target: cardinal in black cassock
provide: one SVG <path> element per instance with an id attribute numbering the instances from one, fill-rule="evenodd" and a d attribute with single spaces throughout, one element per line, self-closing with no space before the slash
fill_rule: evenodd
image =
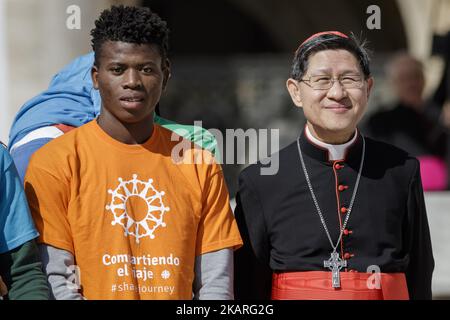
<path id="1" fill-rule="evenodd" d="M 295 59 L 300 60 L 300 69 L 304 68 L 304 74 L 294 75 L 288 82 L 288 88 L 295 103 L 304 109 L 307 124 L 293 143 L 271 156 L 269 163 L 278 157 L 279 168 L 275 175 L 264 175 L 261 170 L 265 165 L 258 163 L 250 166 L 240 173 L 235 215 L 245 245 L 235 252 L 235 298 L 243 299 L 431 299 L 431 281 L 434 263 L 418 160 L 397 147 L 365 137 L 356 127 L 362 115 L 356 113 L 364 102 L 365 85 L 371 85 L 364 62 L 353 39 L 339 32 L 326 32 L 312 36 L 297 50 Z M 346 133 L 348 137 L 343 141 L 334 142 L 329 132 Z M 353 71 L 352 54 L 357 71 L 361 69 L 365 76 L 361 78 Z M 336 72 L 340 88 L 333 78 Z M 334 125 L 338 128 L 334 131 L 326 129 Z M 333 64 L 327 70 L 327 61 Z M 315 114 L 314 108 L 322 108 Z M 302 65 L 302 58 L 308 62 Z"/>

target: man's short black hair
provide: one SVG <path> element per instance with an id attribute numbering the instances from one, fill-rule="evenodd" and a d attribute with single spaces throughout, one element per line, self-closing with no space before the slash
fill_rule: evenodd
<path id="1" fill-rule="evenodd" d="M 359 63 L 365 78 L 369 78 L 371 74 L 369 65 L 370 59 L 368 50 L 366 47 L 366 42 L 358 40 L 352 33 L 349 37 L 336 34 L 331 32 L 321 34 L 316 37 L 311 37 L 311 40 L 307 40 L 297 49 L 292 63 L 291 78 L 299 80 L 303 77 L 308 67 L 308 60 L 311 55 L 320 51 L 327 50 L 333 50 L 342 49 L 347 50 L 355 56 Z"/>
<path id="2" fill-rule="evenodd" d="M 95 28 L 91 30 L 92 41 L 91 41 L 95 56 L 95 65 L 98 65 L 101 49 L 103 44 L 108 41 L 118 41 L 139 44 L 153 44 L 158 46 L 163 61 L 167 58 L 169 47 L 169 30 L 166 22 L 148 8 L 144 7 L 132 7 L 120 5 L 121 6 L 113 6 L 109 9 L 104 10 L 95 22 Z"/>

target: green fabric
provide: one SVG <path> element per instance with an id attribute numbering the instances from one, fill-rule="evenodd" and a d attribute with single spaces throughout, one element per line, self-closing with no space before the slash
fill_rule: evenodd
<path id="1" fill-rule="evenodd" d="M 155 114 L 154 118 L 154 122 L 186 139 L 191 141 L 202 148 L 211 152 L 215 157 L 217 162 L 220 163 L 220 154 L 215 137 L 207 130 L 203 128 L 198 126 L 188 125 L 184 125 L 162 118 Z"/>
<path id="2" fill-rule="evenodd" d="M 30 240 L 17 248 L 5 253 L 0 254 L 0 274 L 9 291 L 7 297 L 9 300 L 47 300 L 49 297 L 49 290 L 46 277 L 42 270 L 42 266 L 37 245 L 35 240 Z"/>

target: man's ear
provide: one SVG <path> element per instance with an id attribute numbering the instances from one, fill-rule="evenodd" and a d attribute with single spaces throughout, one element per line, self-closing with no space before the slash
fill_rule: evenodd
<path id="1" fill-rule="evenodd" d="M 370 96 L 370 94 L 372 90 L 374 83 L 374 79 L 371 77 L 370 76 L 367 80 L 367 100 Z"/>
<path id="2" fill-rule="evenodd" d="M 168 59 L 165 60 L 165 65 L 163 71 L 163 91 L 165 90 L 168 82 L 171 76 L 171 67 L 170 60 Z"/>
<path id="3" fill-rule="evenodd" d="M 286 81 L 286 86 L 289 93 L 294 104 L 298 107 L 302 107 L 304 105 L 303 104 L 300 91 L 300 84 L 297 80 L 290 78 Z"/>
<path id="4" fill-rule="evenodd" d="M 94 65 L 93 65 L 91 69 L 91 76 L 93 84 L 93 87 L 98 90 L 98 67 Z"/>

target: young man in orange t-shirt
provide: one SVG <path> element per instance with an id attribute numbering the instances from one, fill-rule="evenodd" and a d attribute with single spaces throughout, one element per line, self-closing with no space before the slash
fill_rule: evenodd
<path id="1" fill-rule="evenodd" d="M 92 71 L 93 86 L 100 91 L 103 106 L 97 119 L 48 143 L 33 155 L 25 179 L 25 186 L 33 216 L 40 234 L 41 251 L 52 292 L 56 299 L 226 299 L 233 298 L 232 278 L 233 250 L 242 243 L 229 203 L 228 194 L 221 169 L 209 152 L 197 149 L 194 145 L 153 122 L 153 113 L 170 76 L 170 66 L 167 58 L 168 44 L 168 30 L 165 22 L 147 8 L 140 8 L 119 6 L 103 12 L 91 32 L 95 61 Z M 189 147 L 182 150 L 180 159 L 175 159 L 173 150 L 179 150 L 180 141 Z M 210 160 L 199 162 L 198 153 Z M 74 269 L 77 273 L 76 283 L 72 283 Z"/>

